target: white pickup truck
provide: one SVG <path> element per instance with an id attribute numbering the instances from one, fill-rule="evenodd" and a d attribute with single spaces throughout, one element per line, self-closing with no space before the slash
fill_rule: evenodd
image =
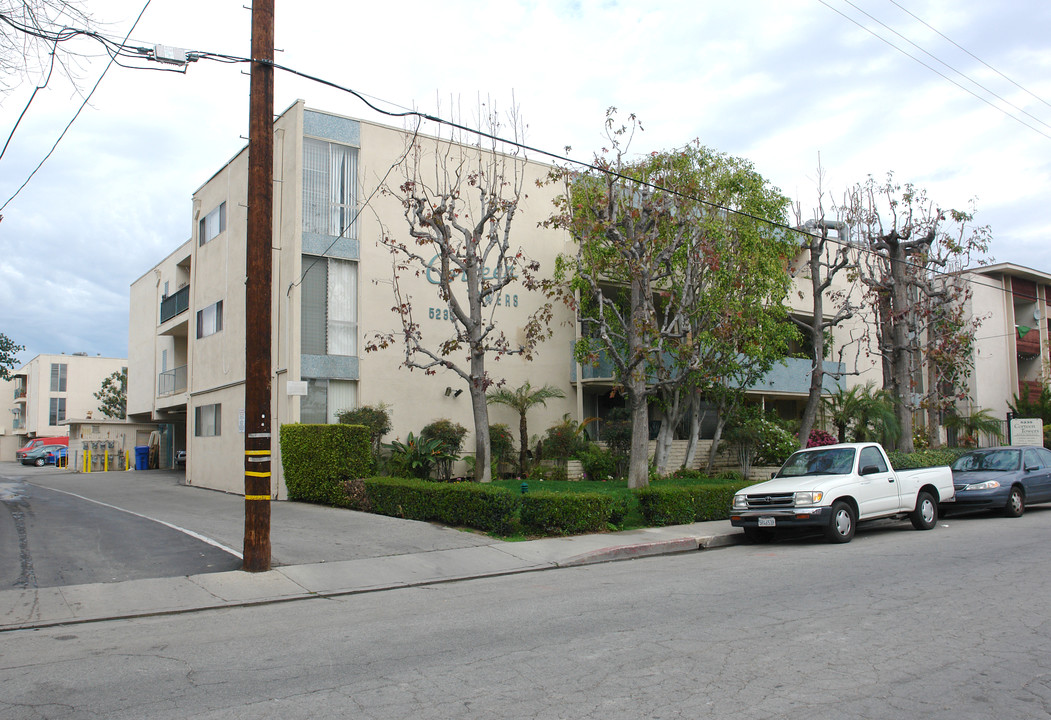
<path id="1" fill-rule="evenodd" d="M 947 466 L 895 472 L 882 447 L 874 442 L 825 446 L 798 451 L 789 458 L 771 480 L 744 488 L 736 493 L 731 507 L 731 522 L 734 527 L 741 527 L 748 538 L 755 542 L 768 541 L 776 530 L 804 527 L 819 528 L 830 542 L 847 543 L 853 538 L 857 521 L 907 515 L 916 529 L 926 530 L 934 527 L 937 521 L 938 505 L 952 500 L 954 493 L 952 472 Z"/>

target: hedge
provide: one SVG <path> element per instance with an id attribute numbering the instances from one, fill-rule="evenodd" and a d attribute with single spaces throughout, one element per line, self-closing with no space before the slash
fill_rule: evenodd
<path id="1" fill-rule="evenodd" d="M 520 521 L 525 530 L 544 534 L 565 535 L 604 531 L 611 525 L 620 525 L 627 511 L 627 506 L 623 499 L 600 493 L 563 493 L 547 491 L 529 492 L 521 497 Z"/>
<path id="2" fill-rule="evenodd" d="M 733 495 L 746 484 L 736 482 L 687 487 L 680 486 L 666 487 L 648 487 L 633 491 L 639 503 L 641 513 L 648 524 L 652 526 L 663 526 L 715 520 L 729 519 Z"/>
<path id="3" fill-rule="evenodd" d="M 517 495 L 509 490 L 470 482 L 446 483 L 415 479 L 397 478 L 363 478 L 346 481 L 341 488 L 341 505 L 353 509 L 396 517 L 479 529 L 485 531 L 505 534 L 511 531 L 518 504 Z"/>
<path id="4" fill-rule="evenodd" d="M 361 425 L 335 424 L 290 424 L 281 426 L 280 439 L 282 462 L 289 499 L 344 507 L 346 498 L 341 483 L 347 479 L 365 477 L 371 474 L 374 462 L 372 454 L 369 428 Z"/>

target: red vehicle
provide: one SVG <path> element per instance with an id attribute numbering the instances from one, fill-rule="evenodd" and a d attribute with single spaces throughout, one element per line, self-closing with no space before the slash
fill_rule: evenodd
<path id="1" fill-rule="evenodd" d="M 47 445 L 63 445 L 68 447 L 69 436 L 64 436 L 60 437 L 44 437 L 34 438 L 28 441 L 26 445 L 16 451 L 16 461 L 21 462 L 27 453 L 32 450 Z"/>

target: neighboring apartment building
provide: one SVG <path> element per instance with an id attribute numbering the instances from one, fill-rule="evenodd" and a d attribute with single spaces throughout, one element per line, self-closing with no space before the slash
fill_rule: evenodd
<path id="1" fill-rule="evenodd" d="M 286 498 L 277 433 L 281 425 L 294 422 L 333 423 L 340 410 L 383 403 L 390 407 L 393 428 L 389 437 L 403 437 L 442 417 L 473 429 L 471 406 L 461 378 L 448 370 L 430 374 L 401 367 L 404 355 L 400 346 L 366 354 L 363 346 L 377 334 L 401 329 L 391 285 L 392 255 L 377 240 L 384 231 L 409 240 L 402 206 L 395 198 L 372 192 L 406 150 L 409 132 L 309 109 L 300 100 L 275 120 L 272 325 L 273 497 Z M 247 149 L 239 153 L 194 193 L 191 239 L 132 284 L 130 299 L 128 418 L 134 422 L 155 422 L 168 428 L 176 447 L 188 449 L 187 482 L 231 492 L 243 492 Z M 530 411 L 529 426 L 537 434 L 567 414 L 578 419 L 605 416 L 618 401 L 610 398 L 614 384 L 608 368 L 582 367 L 573 362 L 572 347 L 579 328 L 570 311 L 559 305 L 550 326 L 553 333 L 529 362 L 515 354 L 487 364 L 489 373 L 514 388 L 525 382 L 558 386 L 567 396 Z M 549 274 L 559 253 L 574 251 L 568 236 L 537 225 L 552 214 L 554 188 L 536 186 L 551 168 L 531 161 L 524 166 L 526 193 L 514 222 L 515 242 Z M 793 357 L 758 383 L 752 395 L 789 416 L 796 416 L 807 394 L 810 361 Z M 444 322 L 434 276 L 428 272 L 403 275 L 403 292 L 410 298 L 423 333 Z M 529 314 L 545 300 L 516 283 L 511 285 L 496 316 L 512 344 Z M 433 165 L 472 149 L 431 140 L 424 143 L 424 158 Z M 507 407 L 490 406 L 490 421 L 517 427 L 517 415 Z M 806 291 L 791 294 L 795 312 L 806 314 Z M 387 184 L 401 185 L 395 167 Z M 289 391 L 306 382 L 306 396 Z M 474 447 L 470 434 L 463 447 Z"/>
<path id="2" fill-rule="evenodd" d="M 11 435 L 17 439 L 17 446 L 24 445 L 27 440 L 37 437 L 68 436 L 67 420 L 100 417 L 98 400 L 93 394 L 100 391 L 104 379 L 127 367 L 127 359 L 92 356 L 83 353 L 39 355 L 12 373 L 12 379 L 8 384 L 11 389 Z M 14 460 L 14 450 L 6 442 L 3 447 L 3 459 Z"/>
<path id="3" fill-rule="evenodd" d="M 1039 394 L 1043 385 L 1051 379 L 1051 322 L 1048 318 L 1048 306 L 1051 301 L 1051 274 L 1010 263 L 1000 263 L 969 271 L 973 293 L 970 302 L 969 313 L 982 321 L 976 335 L 974 355 L 974 371 L 971 377 L 969 390 L 974 409 L 986 409 L 999 418 L 1005 418 L 1014 395 L 1023 396 L 1027 393 Z"/>

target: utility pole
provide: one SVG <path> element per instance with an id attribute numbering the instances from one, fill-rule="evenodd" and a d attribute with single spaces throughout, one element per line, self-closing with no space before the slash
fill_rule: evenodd
<path id="1" fill-rule="evenodd" d="M 270 533 L 271 473 L 271 331 L 273 175 L 274 33 L 274 0 L 252 0 L 251 78 L 247 214 L 245 441 L 245 522 L 243 557 L 243 571 L 262 572 L 270 569 L 271 552 Z"/>

